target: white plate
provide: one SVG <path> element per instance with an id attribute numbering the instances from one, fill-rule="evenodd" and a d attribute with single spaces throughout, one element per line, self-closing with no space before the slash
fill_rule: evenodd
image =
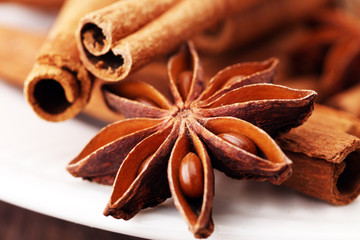
<path id="1" fill-rule="evenodd" d="M 81 151 L 85 145 L 100 129 L 99 124 L 79 118 L 59 123 L 49 123 L 38 118 L 26 103 L 21 91 L 0 81 L 0 200 L 8 202 L 46 215 L 105 230 L 151 239 L 193 239 L 192 235 L 188 230 L 185 222 L 175 208 L 171 199 L 157 207 L 143 211 L 129 221 L 118 220 L 103 216 L 102 212 L 110 196 L 111 188 L 74 178 L 65 171 L 66 164 Z M 264 183 L 233 180 L 216 171 L 215 197 L 213 207 L 213 215 L 215 230 L 209 239 L 360 239 L 360 234 L 357 228 L 360 226 L 360 199 L 347 206 L 337 207 L 302 195 L 292 190 Z M 0 23 L 7 16 L 24 16 L 23 8 L 20 12 L 11 6 L 3 8 L 0 4 Z M 49 22 L 43 22 L 43 18 L 29 13 L 34 22 L 22 19 L 17 25 L 31 25 L 44 24 L 43 29 L 48 27 Z M 51 15 L 44 18 L 51 19 Z"/>

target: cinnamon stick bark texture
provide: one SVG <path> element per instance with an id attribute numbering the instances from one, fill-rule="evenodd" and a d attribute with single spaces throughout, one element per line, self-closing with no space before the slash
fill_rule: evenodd
<path id="1" fill-rule="evenodd" d="M 92 0 L 88 1 L 74 0 L 67 0 L 64 5 L 58 17 L 38 55 L 36 63 L 26 81 L 24 91 L 26 97 L 33 109 L 41 118 L 51 121 L 62 121 L 73 117 L 83 110 L 89 99 L 92 81 L 91 77 L 81 63 L 76 45 L 74 34 L 77 24 L 81 17 L 87 13 L 105 6 L 114 2 L 114 0 L 104 0 L 100 1 Z"/>
<path id="2" fill-rule="evenodd" d="M 25 79 L 31 70 L 36 59 L 36 55 L 42 44 L 45 38 L 45 36 L 28 32 L 21 30 L 13 29 L 4 26 L 0 26 L 0 75 L 1 79 L 19 87 L 23 87 Z"/>
<path id="3" fill-rule="evenodd" d="M 300 21 L 329 4 L 330 0 L 297 1 L 298 0 L 275 0 L 271 1 L 259 1 L 248 8 L 246 8 L 218 23 L 207 31 L 203 31 L 194 37 L 193 40 L 198 50 L 207 53 L 217 54 L 248 43 L 251 41 L 270 33 L 275 30 L 285 27 Z"/>
<path id="4" fill-rule="evenodd" d="M 312 115 L 302 126 L 292 130 L 287 134 L 278 139 L 278 143 L 285 153 L 293 162 L 293 175 L 283 184 L 306 194 L 326 201 L 338 205 L 344 205 L 349 203 L 355 199 L 360 193 L 360 138 L 360 120 L 346 113 L 320 105 L 316 105 Z"/>
<path id="5" fill-rule="evenodd" d="M 186 0 L 180 1 L 172 0 L 150 1 L 151 0 L 138 1 L 124 0 L 107 7 L 103 9 L 85 16 L 81 21 L 77 33 L 77 40 L 81 59 L 88 70 L 98 77 L 105 80 L 114 81 L 123 79 L 131 72 L 137 69 L 157 57 L 165 55 L 173 51 L 185 40 L 208 27 L 224 17 L 235 13 L 247 8 L 255 3 L 263 0 L 240 1 L 234 0 L 208 0 L 196 1 Z M 123 13 L 135 13 L 127 15 Z M 151 1 L 151 4 L 144 4 Z M 117 24 L 111 24 L 112 21 Z M 118 32 L 121 28 L 121 34 Z"/>

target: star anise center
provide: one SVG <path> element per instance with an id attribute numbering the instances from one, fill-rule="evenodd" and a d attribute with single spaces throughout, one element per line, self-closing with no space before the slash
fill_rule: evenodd
<path id="1" fill-rule="evenodd" d="M 193 115 L 194 114 L 191 108 L 189 107 L 181 107 L 183 108 L 179 108 L 179 109 L 175 114 L 174 112 L 174 117 L 179 119 L 184 120 Z"/>

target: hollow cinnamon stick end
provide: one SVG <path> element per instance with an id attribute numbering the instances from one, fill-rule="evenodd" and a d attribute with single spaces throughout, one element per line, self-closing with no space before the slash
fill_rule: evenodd
<path id="1" fill-rule="evenodd" d="M 354 151 L 348 155 L 348 156 L 341 164 L 332 163 L 319 159 L 310 158 L 301 153 L 287 152 L 286 153 L 293 161 L 293 168 L 294 170 L 292 176 L 283 184 L 298 191 L 333 204 L 340 205 L 346 205 L 353 201 L 360 193 L 360 160 L 358 151 Z"/>
<path id="2" fill-rule="evenodd" d="M 86 69 L 87 69 L 98 78 L 110 81 L 117 81 L 125 78 L 130 72 L 132 63 L 132 59 L 130 55 L 128 46 L 120 46 L 121 53 L 119 49 L 111 49 L 112 37 L 110 30 L 112 25 L 95 14 L 89 14 L 80 21 L 76 34 L 76 40 L 80 58 Z"/>
<path id="3" fill-rule="evenodd" d="M 283 184 L 306 194 L 326 201 L 338 205 L 344 205 L 349 203 L 355 199 L 360 193 L 360 142 L 359 133 L 360 121 L 356 118 L 346 113 L 320 105 L 316 105 L 313 113 L 307 121 L 301 126 L 278 138 L 277 141 L 280 147 L 293 162 L 293 175 Z"/>
<path id="4" fill-rule="evenodd" d="M 41 64 L 36 64 L 25 81 L 24 94 L 28 102 L 38 116 L 47 121 L 63 121 L 71 118 L 77 115 L 85 106 L 90 95 L 91 82 L 80 84 L 76 79 L 80 74 L 76 76 L 71 72 L 51 65 Z"/>
<path id="5" fill-rule="evenodd" d="M 76 32 L 77 44 L 79 49 L 85 48 L 89 53 L 98 56 L 102 55 L 109 51 L 111 47 L 112 39 L 112 35 L 111 31 L 112 27 L 112 23 L 102 16 L 94 12 L 86 15 L 80 19 Z"/>
<path id="6" fill-rule="evenodd" d="M 332 127 L 323 124 L 317 121 L 322 115 L 317 112 L 302 126 L 292 130 L 287 134 L 277 139 L 278 143 L 285 153 L 293 162 L 293 173 L 289 179 L 283 183 L 285 185 L 306 194 L 326 201 L 338 205 L 344 205 L 349 203 L 355 199 L 360 193 L 360 139 L 344 132 L 339 129 L 333 129 L 337 126 L 336 124 Z"/>

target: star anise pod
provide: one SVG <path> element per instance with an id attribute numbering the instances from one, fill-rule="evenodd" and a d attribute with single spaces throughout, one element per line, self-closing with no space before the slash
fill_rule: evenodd
<path id="1" fill-rule="evenodd" d="M 237 64 L 224 69 L 211 79 L 207 87 L 204 87 L 204 77 L 198 56 L 190 42 L 180 52 L 171 58 L 168 64 L 169 84 L 173 99 L 169 99 L 147 83 L 134 81 L 122 82 L 106 88 L 104 92 L 108 105 L 131 119 L 119 121 L 109 125 L 100 131 L 85 148 L 67 167 L 68 171 L 75 176 L 103 183 L 110 183 L 116 174 L 111 198 L 103 214 L 124 219 L 130 219 L 143 208 L 156 206 L 172 195 L 176 206 L 186 220 L 195 237 L 206 237 L 210 235 L 214 227 L 211 215 L 214 192 L 214 182 L 213 167 L 236 179 L 245 179 L 268 180 L 275 184 L 279 184 L 288 177 L 291 171 L 291 163 L 268 133 L 274 135 L 300 125 L 311 113 L 316 92 L 308 90 L 297 90 L 272 84 L 278 60 L 273 58 L 263 62 Z"/>
<path id="2" fill-rule="evenodd" d="M 335 93 L 342 91 L 360 82 L 360 49 L 360 22 L 359 20 L 340 10 L 327 10 L 318 14 L 309 20 L 308 28 L 304 35 L 299 37 L 298 41 L 294 44 L 289 52 L 291 74 L 295 76 L 305 75 L 310 76 L 315 76 L 319 81 L 320 98 L 325 99 Z"/>

